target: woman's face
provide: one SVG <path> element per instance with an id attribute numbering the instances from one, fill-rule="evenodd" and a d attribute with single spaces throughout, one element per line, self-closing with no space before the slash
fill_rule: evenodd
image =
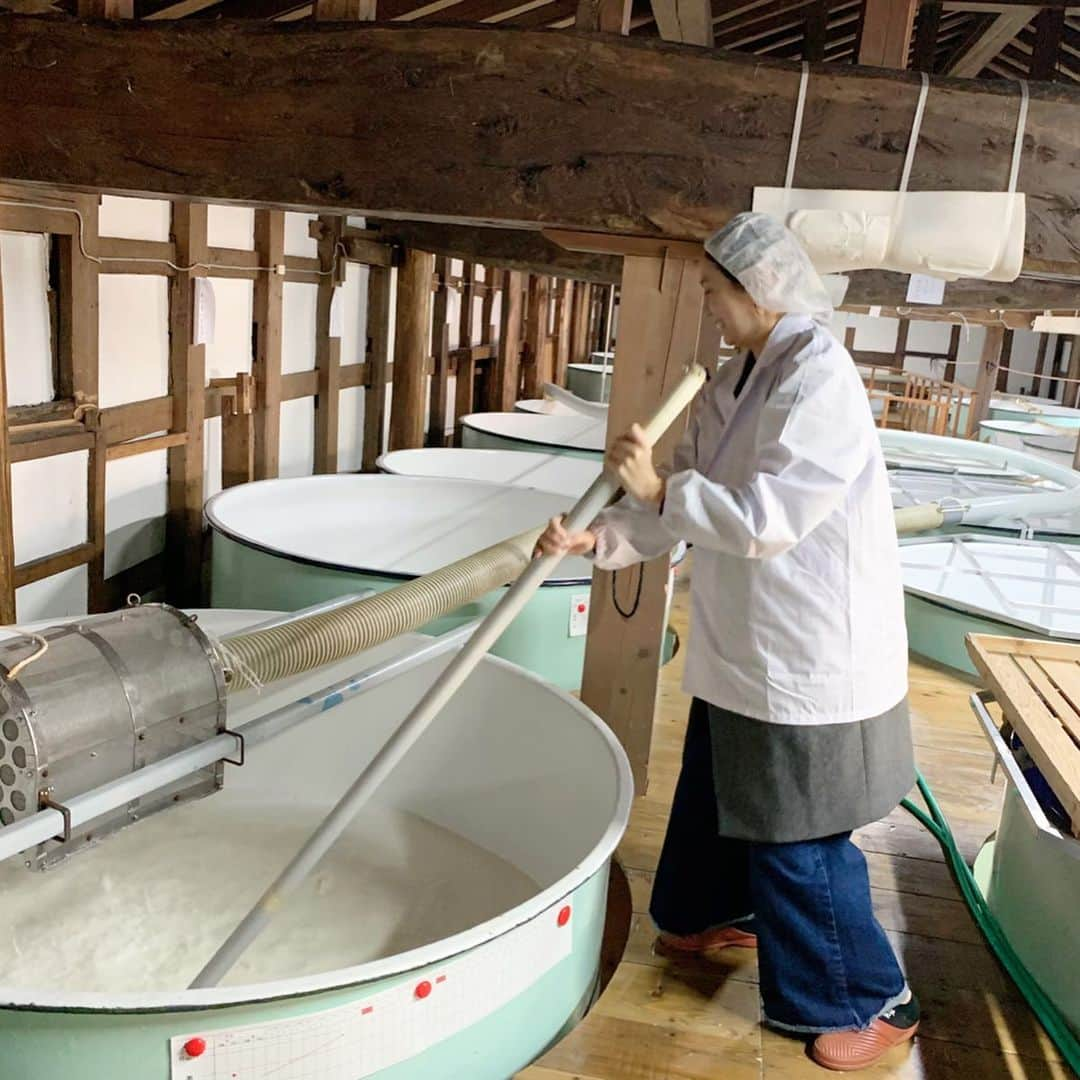
<path id="1" fill-rule="evenodd" d="M 746 291 L 731 282 L 715 262 L 706 257 L 701 260 L 700 280 L 703 288 L 706 308 L 727 342 L 738 348 L 748 347 L 760 334 L 763 322 L 763 314 Z"/>

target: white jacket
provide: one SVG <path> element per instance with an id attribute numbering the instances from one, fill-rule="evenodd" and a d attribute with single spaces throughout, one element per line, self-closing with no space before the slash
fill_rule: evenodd
<path id="1" fill-rule="evenodd" d="M 859 721 L 882 714 L 903 700 L 907 691 L 907 644 L 897 538 L 885 465 L 866 394 L 851 357 L 829 332 L 806 315 L 786 315 L 778 322 L 737 400 L 733 392 L 746 357 L 732 358 L 699 394 L 686 434 L 675 455 L 662 512 L 627 496 L 597 517 L 596 566 L 612 570 L 664 554 L 681 538 L 694 545 L 691 627 L 684 680 L 684 691 L 718 706 L 764 722 L 813 725 Z"/>

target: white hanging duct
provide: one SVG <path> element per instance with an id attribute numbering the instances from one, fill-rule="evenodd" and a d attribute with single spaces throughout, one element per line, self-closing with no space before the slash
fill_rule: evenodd
<path id="1" fill-rule="evenodd" d="M 568 408 L 577 414 L 598 419 L 606 420 L 608 415 L 608 405 L 606 401 L 590 401 L 552 383 L 545 383 L 543 389 L 543 396 Z M 605 368 L 602 373 L 611 375 L 610 368 Z M 592 368 L 599 365 L 587 365 Z"/>
<path id="2" fill-rule="evenodd" d="M 804 63 L 785 187 L 755 187 L 752 209 L 778 216 L 797 236 L 821 274 L 838 274 L 861 269 L 884 269 L 913 274 L 923 274 L 950 281 L 963 277 L 995 281 L 1014 281 L 1022 269 L 1026 224 L 1026 199 L 1016 188 L 1028 105 L 1028 85 L 1021 80 L 1021 97 L 1008 190 L 1001 192 L 940 191 L 910 192 L 908 185 L 930 82 L 925 74 L 909 142 L 899 191 L 808 189 L 792 188 L 809 70 Z"/>

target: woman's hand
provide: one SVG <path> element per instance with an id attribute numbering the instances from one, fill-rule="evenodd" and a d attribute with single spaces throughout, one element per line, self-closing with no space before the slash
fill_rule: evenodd
<path id="1" fill-rule="evenodd" d="M 562 515 L 551 520 L 539 539 L 533 553 L 534 558 L 543 555 L 584 555 L 594 551 L 596 544 L 596 534 L 588 530 L 571 534 L 564 528 Z"/>
<path id="2" fill-rule="evenodd" d="M 664 494 L 665 484 L 654 467 L 651 448 L 646 440 L 644 431 L 638 424 L 634 424 L 627 433 L 616 440 L 606 455 L 606 461 L 610 470 L 617 475 L 627 493 L 644 502 L 660 504 Z"/>

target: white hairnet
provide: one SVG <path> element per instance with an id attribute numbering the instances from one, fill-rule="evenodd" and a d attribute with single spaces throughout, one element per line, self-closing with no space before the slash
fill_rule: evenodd
<path id="1" fill-rule="evenodd" d="M 756 212 L 744 212 L 737 215 L 705 242 L 705 251 L 736 279 L 760 307 L 777 313 L 804 313 L 826 321 L 831 316 L 833 305 L 826 287 L 794 234 L 772 215 Z"/>

